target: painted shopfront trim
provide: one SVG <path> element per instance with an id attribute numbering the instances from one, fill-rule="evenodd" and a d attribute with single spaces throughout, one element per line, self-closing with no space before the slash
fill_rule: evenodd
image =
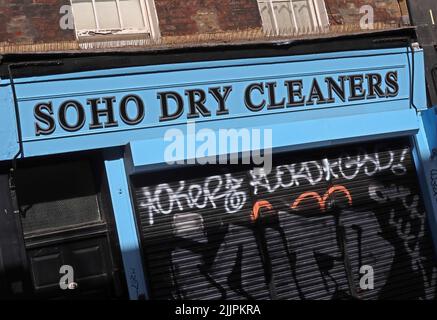
<path id="1" fill-rule="evenodd" d="M 418 49 L 412 56 L 410 48 L 344 52 L 298 56 L 218 61 L 127 68 L 17 79 L 15 83 L 22 122 L 24 157 L 41 156 L 95 149 L 121 147 L 118 153 L 105 152 L 105 164 L 130 299 L 147 298 L 147 288 L 141 255 L 140 242 L 127 175 L 154 169 L 165 162 L 164 150 L 167 145 L 163 140 L 166 130 L 173 127 L 186 131 L 188 121 L 195 120 L 197 129 L 207 128 L 212 130 L 245 128 L 272 129 L 272 151 L 292 151 L 405 136 L 415 136 L 415 160 L 428 210 L 431 214 L 432 231 L 437 230 L 437 200 L 433 202 L 432 183 L 430 173 L 430 143 L 437 147 L 424 133 L 425 129 L 430 130 L 417 112 L 426 109 L 423 52 Z M 369 99 L 338 99 L 330 103 L 315 98 L 313 103 L 287 108 L 286 80 L 301 80 L 306 90 L 314 88 L 314 78 L 320 84 L 326 83 L 326 78 L 350 77 L 357 74 L 379 74 L 383 77 L 390 73 L 397 73 L 398 93 L 394 85 L 387 92 L 387 81 L 384 85 L 384 97 L 382 91 Z M 10 85 L 6 79 L 0 79 L 0 107 L 4 115 L 0 121 L 0 161 L 11 159 L 18 152 L 17 131 Z M 163 92 L 177 92 L 170 100 L 176 101 L 181 97 L 185 104 L 194 99 L 193 89 L 208 95 L 208 113 L 198 105 L 192 111 L 186 104 L 180 116 L 173 119 L 162 112 Z M 70 124 L 80 120 L 70 113 L 79 105 L 67 101 L 77 101 L 84 109 L 84 124 L 77 131 L 65 126 L 65 120 Z M 120 113 L 120 105 L 123 101 L 140 109 L 144 106 L 144 118 Z M 112 119 L 103 113 L 93 120 L 92 108 L 103 109 L 109 105 L 118 110 Z M 223 98 L 229 86 L 233 94 L 221 105 L 214 88 L 219 88 Z M 256 103 L 248 104 L 244 94 L 252 84 Z M 63 119 L 59 115 L 63 104 L 68 111 Z M 276 87 L 280 89 L 273 98 L 267 94 Z M 56 121 L 56 127 L 50 131 L 50 121 Z M 46 133 L 38 135 L 38 126 Z M 266 106 L 257 108 L 263 101 L 264 97 Z M 283 108 L 277 102 L 285 100 Z M 250 151 L 239 148 L 238 152 Z M 120 150 L 127 146 L 124 154 Z"/>
<path id="2" fill-rule="evenodd" d="M 147 299 L 147 293 L 140 248 L 137 227 L 133 210 L 130 193 L 125 170 L 124 161 L 120 153 L 116 152 L 107 152 L 105 155 L 105 165 L 111 197 L 114 214 L 120 247 L 130 300 Z"/>
<path id="3" fill-rule="evenodd" d="M 426 210 L 428 216 L 427 217 L 434 245 L 434 249 L 437 255 L 437 117 L 436 115 L 437 107 L 422 111 L 420 115 L 420 129 L 417 135 L 411 137 L 413 150 L 413 157 L 416 168 Z"/>
<path id="4" fill-rule="evenodd" d="M 299 121 L 289 121 L 287 115 L 283 115 L 281 122 L 275 123 L 266 116 L 252 121 L 250 128 L 263 130 L 268 129 L 272 130 L 272 150 L 277 151 L 291 151 L 351 143 L 413 135 L 419 131 L 419 122 L 415 111 L 411 109 L 405 110 L 354 115 L 339 117 L 330 117 Z M 132 141 L 129 145 L 129 154 L 134 173 L 143 170 L 154 170 L 156 164 L 164 164 L 165 148 L 169 145 L 160 137 L 139 141 Z M 227 127 L 222 123 L 216 124 L 212 123 L 207 126 L 203 124 L 196 124 L 196 130 L 207 128 L 216 131 Z M 243 144 L 238 144 L 239 150 L 230 150 L 229 144 L 226 154 L 253 151 L 243 149 Z M 203 144 L 187 134 L 187 143 Z M 221 154 L 215 153 L 207 156 L 218 156 Z M 187 160 L 186 157 L 177 160 Z"/>
<path id="5" fill-rule="evenodd" d="M 407 110 L 414 106 L 419 109 L 426 107 L 425 87 L 423 81 L 423 53 L 418 49 L 412 56 L 410 48 L 340 52 L 324 54 L 190 63 L 126 68 L 14 79 L 16 90 L 23 136 L 24 157 L 37 156 L 126 145 L 132 141 L 162 136 L 166 129 L 177 126 L 184 127 L 189 120 L 214 126 L 217 121 L 228 127 L 238 127 L 243 120 L 246 127 L 256 126 L 259 118 L 269 117 L 269 121 L 276 123 L 287 117 L 289 121 L 311 120 L 326 117 L 337 117 L 384 112 Z M 358 98 L 351 93 L 350 83 L 358 83 L 371 76 L 376 83 L 380 75 L 382 79 L 381 91 Z M 17 149 L 17 140 L 10 135 L 16 129 L 10 124 L 0 133 L 5 142 L 1 147 L 0 160 L 9 160 Z M 10 98 L 10 85 L 7 79 L 1 79 L 0 86 L 6 117 L 14 118 L 13 104 Z M 329 100 L 328 77 L 340 84 L 345 79 L 347 96 L 344 102 L 340 94 Z M 305 96 L 315 92 L 315 97 L 301 105 L 290 100 L 290 89 L 299 92 L 300 82 Z M 190 102 L 197 101 L 204 92 L 206 96 L 206 111 L 200 105 L 194 106 Z M 221 105 L 217 98 L 225 96 L 230 89 L 228 98 Z M 324 98 L 317 97 L 317 82 L 321 88 Z M 174 103 L 183 99 L 184 107 L 179 110 Z M 104 110 L 109 108 L 115 112 L 112 120 Z M 168 101 L 168 113 L 163 111 Z M 414 100 L 409 99 L 413 90 Z M 414 68 L 415 80 L 411 78 Z"/>

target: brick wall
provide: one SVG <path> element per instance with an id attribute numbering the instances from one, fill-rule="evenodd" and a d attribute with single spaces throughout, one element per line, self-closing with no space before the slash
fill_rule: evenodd
<path id="1" fill-rule="evenodd" d="M 176 35 L 181 35 L 257 28 L 261 27 L 261 21 L 258 10 L 257 0 L 188 0 L 184 1 L 176 0 L 155 0 L 160 24 L 161 31 L 163 36 Z M 329 15 L 330 23 L 334 25 L 348 24 L 359 25 L 361 17 L 364 15 L 360 13 L 360 8 L 365 5 L 371 5 L 374 9 L 374 22 L 392 25 L 399 24 L 406 9 L 405 0 L 325 0 L 326 7 Z"/>
<path id="2" fill-rule="evenodd" d="M 183 35 L 214 32 L 260 28 L 261 26 L 261 20 L 256 0 L 155 0 L 160 25 L 161 35 L 166 36 Z"/>
<path id="3" fill-rule="evenodd" d="M 164 36 L 171 36 L 190 35 L 251 29 L 260 29 L 262 24 L 256 0 L 155 0 L 161 33 Z M 70 4 L 70 0 L 0 0 L 0 42 L 17 43 L 32 43 L 68 41 L 75 41 L 75 32 L 71 29 L 62 30 L 59 24 L 62 15 L 60 9 L 62 5 Z M 406 14 L 405 0 L 400 0 L 402 11 L 397 0 L 325 0 L 331 25 L 352 24 L 358 25 L 362 16 L 360 12 L 360 7 L 370 3 L 375 9 L 375 23 L 382 22 L 388 24 L 398 24 L 401 20 L 401 16 Z"/>
<path id="4" fill-rule="evenodd" d="M 401 22 L 402 13 L 399 4 L 401 2 L 401 8 L 405 10 L 405 0 L 396 0 L 325 0 L 325 4 L 327 9 L 330 20 L 330 24 L 334 25 L 345 24 L 359 24 L 363 15 L 360 12 L 360 8 L 365 5 L 371 5 L 374 10 L 374 22 L 377 23 L 396 24 Z"/>
<path id="5" fill-rule="evenodd" d="M 17 43 L 67 41 L 75 39 L 75 35 L 74 30 L 62 30 L 59 23 L 61 17 L 60 10 L 61 6 L 65 4 L 69 4 L 70 0 L 0 0 L 0 42 L 10 42 Z"/>

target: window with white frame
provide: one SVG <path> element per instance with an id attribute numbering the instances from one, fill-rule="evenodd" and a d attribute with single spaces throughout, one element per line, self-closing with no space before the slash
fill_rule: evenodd
<path id="1" fill-rule="evenodd" d="M 156 15 L 156 11 L 153 0 L 71 0 L 72 4 L 75 26 L 78 36 L 83 36 L 99 34 L 133 34 L 137 33 L 148 34 L 154 37 L 155 30 L 153 24 L 153 19 L 157 19 Z"/>
<path id="2" fill-rule="evenodd" d="M 264 29 L 267 33 L 277 35 L 285 35 L 297 32 L 317 32 L 323 30 L 329 25 L 329 21 L 325 5 L 324 0 L 258 0 L 258 4 Z"/>

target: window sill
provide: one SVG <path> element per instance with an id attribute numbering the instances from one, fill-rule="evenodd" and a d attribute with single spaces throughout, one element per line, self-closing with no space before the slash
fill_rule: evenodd
<path id="1" fill-rule="evenodd" d="M 104 31 L 100 32 L 94 32 L 84 33 L 86 32 L 77 33 L 77 39 L 80 41 L 104 41 L 125 40 L 129 40 L 150 39 L 151 35 L 147 32 L 120 31 Z"/>
<path id="2" fill-rule="evenodd" d="M 101 49 L 122 47 L 150 45 L 154 42 L 151 37 L 150 33 L 131 33 L 114 33 L 100 34 L 96 33 L 83 35 L 78 35 L 78 41 L 80 49 Z"/>

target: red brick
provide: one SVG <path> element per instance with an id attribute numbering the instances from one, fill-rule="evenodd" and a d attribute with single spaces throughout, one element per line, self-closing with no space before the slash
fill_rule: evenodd
<path id="1" fill-rule="evenodd" d="M 374 9 L 374 23 L 385 23 L 389 24 L 396 23 L 400 23 L 402 14 L 397 0 L 325 0 L 325 4 L 328 12 L 330 23 L 335 25 L 347 23 L 350 24 L 359 24 L 362 16 L 360 13 L 360 8 L 365 5 L 371 5 Z"/>
<path id="2" fill-rule="evenodd" d="M 185 35 L 199 33 L 238 30 L 256 28 L 261 27 L 261 20 L 256 0 L 188 0 L 184 1 L 176 0 L 155 0 L 160 27 L 161 34 L 165 36 Z"/>
<path id="3" fill-rule="evenodd" d="M 0 32 L 0 42 L 5 41 L 13 43 L 32 42 L 50 42 L 74 40 L 75 36 L 74 30 L 62 30 L 59 24 L 61 18 L 60 9 L 62 5 L 70 5 L 70 0 L 10 0 L 8 1 L 0 1 L 0 11 L 1 15 Z"/>
<path id="4" fill-rule="evenodd" d="M 261 20 L 256 0 L 155 0 L 160 27 L 161 34 L 165 36 L 190 35 L 198 33 L 204 33 L 261 28 Z M 61 6 L 70 4 L 70 0 L 0 0 L 0 42 L 6 41 L 15 43 L 26 42 L 51 42 L 75 40 L 75 30 L 62 30 L 59 25 L 61 17 L 60 10 Z M 375 10 L 375 22 L 397 23 L 401 20 L 401 13 L 397 0 L 325 0 L 326 6 L 331 24 L 335 25 L 342 24 L 359 24 L 361 18 L 360 9 L 362 5 L 371 4 Z"/>

